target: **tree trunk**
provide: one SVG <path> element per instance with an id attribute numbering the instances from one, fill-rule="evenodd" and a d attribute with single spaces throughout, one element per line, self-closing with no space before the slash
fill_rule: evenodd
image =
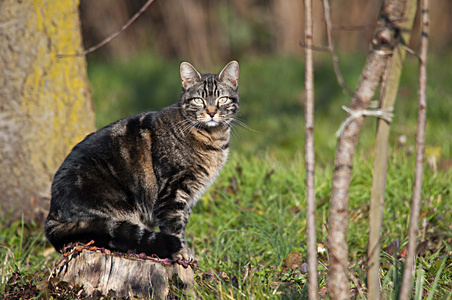
<path id="1" fill-rule="evenodd" d="M 86 61 L 84 57 L 57 58 L 57 54 L 70 54 L 82 52 L 78 8 L 79 0 L 45 1 L 41 0 L 31 1 L 1 0 L 0 5 L 0 183 L 0 218 L 12 211 L 12 220 L 19 218 L 23 213 L 26 220 L 36 217 L 44 217 L 49 205 L 51 183 L 54 173 L 72 147 L 88 133 L 94 130 L 94 116 L 86 71 Z"/>
<path id="2" fill-rule="evenodd" d="M 331 299 L 350 299 L 350 292 L 348 274 L 348 249 L 347 242 L 349 190 L 353 166 L 353 160 L 355 149 L 365 117 L 361 115 L 353 119 L 345 128 L 339 137 L 334 164 L 333 178 L 328 223 L 327 247 L 329 258 L 328 278 L 327 282 L 328 294 Z M 414 0 L 384 0 L 378 23 L 372 41 L 371 47 L 356 90 L 351 100 L 350 108 L 355 112 L 367 110 L 395 49 L 399 42 L 400 21 L 405 19 L 407 3 Z"/>
<path id="3" fill-rule="evenodd" d="M 169 283 L 171 282 L 173 286 L 177 286 L 180 279 L 185 290 L 184 298 L 195 298 L 194 289 L 194 273 L 191 266 L 183 266 L 177 263 L 165 264 L 160 262 L 110 253 L 105 253 L 84 249 L 79 252 L 75 248 L 69 257 L 56 271 L 57 277 L 64 281 L 74 285 L 82 286 L 88 297 L 99 295 L 107 295 L 113 291 L 115 297 L 128 297 L 132 298 L 133 296 L 150 297 L 153 299 L 166 299 L 170 290 Z"/>

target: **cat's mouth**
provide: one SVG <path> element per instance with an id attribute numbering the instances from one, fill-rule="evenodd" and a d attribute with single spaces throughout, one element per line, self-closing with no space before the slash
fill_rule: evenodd
<path id="1" fill-rule="evenodd" d="M 206 127 L 215 127 L 220 125 L 221 123 L 221 121 L 217 120 L 219 118 L 215 115 L 213 116 L 207 116 L 200 120 Z"/>
<path id="2" fill-rule="evenodd" d="M 228 124 L 229 122 L 229 118 L 226 118 L 216 115 L 212 116 L 202 116 L 197 118 L 197 122 L 198 126 L 200 125 L 203 127 L 207 128 L 211 128 L 220 126 L 224 126 Z"/>
<path id="3" fill-rule="evenodd" d="M 216 122 L 218 121 L 211 120 L 204 123 L 207 125 L 205 126 L 210 127 L 214 127 L 219 125 L 221 123 Z"/>

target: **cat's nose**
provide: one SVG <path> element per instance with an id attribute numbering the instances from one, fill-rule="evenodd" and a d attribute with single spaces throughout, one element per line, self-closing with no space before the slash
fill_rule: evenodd
<path id="1" fill-rule="evenodd" d="M 212 118 L 215 116 L 216 112 L 207 112 L 208 115 Z"/>

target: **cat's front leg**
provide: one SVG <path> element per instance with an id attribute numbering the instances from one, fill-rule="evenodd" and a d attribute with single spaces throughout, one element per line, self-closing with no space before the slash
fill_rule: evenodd
<path id="1" fill-rule="evenodd" d="M 166 234 L 174 236 L 179 238 L 182 246 L 180 250 L 172 254 L 173 259 L 185 259 L 190 261 L 194 261 L 194 256 L 188 248 L 185 239 L 185 230 L 191 210 L 189 204 L 183 199 L 186 197 L 176 197 L 176 199 L 158 199 L 161 200 L 167 200 L 165 201 L 160 201 L 155 207 L 155 211 L 154 211 L 160 231 Z"/>
<path id="2" fill-rule="evenodd" d="M 182 214 L 184 215 L 180 220 L 181 224 L 183 225 L 182 229 L 179 233 L 173 232 L 171 233 L 164 229 L 163 228 L 163 232 L 165 232 L 169 234 L 175 235 L 179 237 L 181 242 L 182 248 L 178 251 L 172 254 L 173 259 L 183 259 L 187 260 L 191 262 L 194 261 L 194 255 L 191 250 L 187 247 L 187 244 L 185 240 L 185 229 L 188 222 L 188 218 L 190 214 L 190 212 Z"/>

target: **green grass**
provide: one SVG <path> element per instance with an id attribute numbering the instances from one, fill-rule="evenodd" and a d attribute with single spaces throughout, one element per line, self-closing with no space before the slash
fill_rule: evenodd
<path id="1" fill-rule="evenodd" d="M 298 299 L 306 296 L 307 274 L 303 274 L 298 267 L 295 271 L 281 271 L 284 260 L 291 252 L 298 251 L 302 253 L 302 263 L 306 262 L 306 226 L 303 146 L 304 142 L 303 107 L 302 102 L 304 73 L 302 60 L 290 57 L 250 58 L 241 62 L 240 87 L 242 104 L 239 118 L 253 130 L 237 125 L 232 139 L 230 159 L 216 182 L 202 197 L 194 210 L 187 228 L 187 239 L 197 256 L 200 267 L 196 271 L 196 288 L 201 299 Z M 448 255 L 452 246 L 452 169 L 452 132 L 449 124 L 452 108 L 452 90 L 447 73 L 452 58 L 430 59 L 430 76 L 428 96 L 427 154 L 436 158 L 437 171 L 426 165 L 423 189 L 419 242 L 428 241 L 428 246 L 417 256 L 413 293 L 425 297 L 431 295 L 436 299 L 451 299 L 452 258 Z M 403 270 L 403 250 L 407 245 L 407 240 L 415 158 L 413 152 L 415 141 L 416 115 L 417 63 L 409 59 L 404 70 L 392 130 L 383 224 L 381 281 L 385 299 L 395 299 Z M 128 62 L 89 62 L 89 74 L 99 127 L 126 116 L 148 109 L 159 109 L 176 101 L 180 93 L 179 62 L 162 60 L 151 56 L 142 56 Z M 350 98 L 337 87 L 329 62 L 320 60 L 316 69 L 316 114 L 315 127 L 316 157 L 317 241 L 325 243 L 334 154 L 336 142 L 334 134 L 346 113 L 339 108 L 349 103 Z M 56 253 L 49 254 L 45 251 L 50 248 L 38 225 L 0 220 L 0 294 L 16 271 L 20 272 L 16 292 L 22 288 L 34 295 L 44 292 L 46 286 L 43 281 L 59 258 Z M 348 243 L 350 254 L 352 279 L 351 286 L 359 294 L 365 294 L 366 260 L 369 203 L 374 149 L 375 119 L 369 118 L 365 123 L 355 159 L 350 195 Z M 341 59 L 341 65 L 349 86 L 354 87 L 365 57 L 358 56 Z M 320 268 L 319 278 L 320 288 L 325 287 L 327 257 L 322 253 L 318 258 L 325 266 Z M 402 145 L 397 142 L 399 135 L 407 136 L 407 143 Z M 393 252 L 390 247 L 396 241 L 400 241 L 400 247 Z M 220 71 L 220 66 L 214 70 L 199 71 Z"/>

